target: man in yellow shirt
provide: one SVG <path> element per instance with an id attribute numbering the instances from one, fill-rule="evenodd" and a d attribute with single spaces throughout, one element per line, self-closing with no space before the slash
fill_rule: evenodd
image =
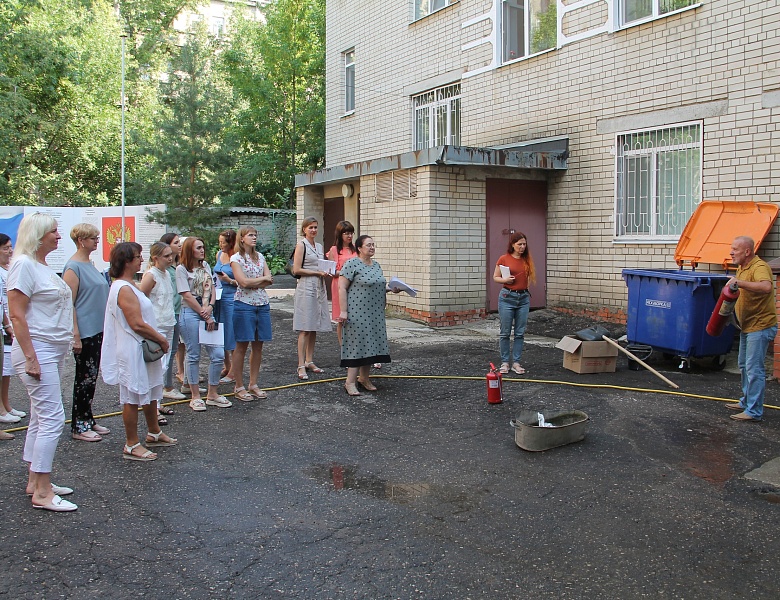
<path id="1" fill-rule="evenodd" d="M 730 253 L 732 263 L 738 266 L 736 275 L 730 279 L 727 285 L 735 283 L 740 290 L 740 295 L 736 303 L 735 313 L 741 329 L 739 347 L 738 362 L 741 373 L 742 393 L 739 403 L 728 404 L 727 409 L 741 411 L 730 418 L 739 421 L 761 421 L 763 417 L 763 405 L 766 379 L 765 360 L 768 347 L 777 334 L 777 314 L 775 306 L 774 279 L 770 268 L 767 263 L 755 255 L 755 241 L 749 237 L 741 235 L 733 241 Z"/>

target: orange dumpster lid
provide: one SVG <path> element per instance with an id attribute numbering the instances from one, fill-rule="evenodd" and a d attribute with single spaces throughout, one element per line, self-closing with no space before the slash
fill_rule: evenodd
<path id="1" fill-rule="evenodd" d="M 700 203 L 684 228 L 675 251 L 675 261 L 681 268 L 687 263 L 695 268 L 698 263 L 710 263 L 719 264 L 728 269 L 730 262 L 730 251 L 733 240 L 739 236 L 750 236 L 755 242 L 756 252 L 777 217 L 779 207 L 775 204 L 749 201 L 721 201 L 707 200 Z"/>

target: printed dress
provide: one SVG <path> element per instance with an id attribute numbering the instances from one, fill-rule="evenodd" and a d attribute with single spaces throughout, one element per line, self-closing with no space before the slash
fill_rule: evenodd
<path id="1" fill-rule="evenodd" d="M 375 262 L 368 266 L 359 258 L 347 260 L 340 274 L 351 282 L 347 294 L 347 321 L 343 327 L 343 342 L 341 352 L 341 367 L 355 367 L 379 363 L 390 363 L 385 317 L 386 281 L 379 263 Z"/>

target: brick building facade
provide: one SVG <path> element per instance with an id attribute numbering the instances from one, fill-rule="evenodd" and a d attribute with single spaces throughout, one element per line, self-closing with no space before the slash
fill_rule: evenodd
<path id="1" fill-rule="evenodd" d="M 491 308 L 493 264 L 497 258 L 488 243 L 516 229 L 527 232 L 531 249 L 544 270 L 536 300 L 538 305 L 593 314 L 617 321 L 624 320 L 627 296 L 622 268 L 674 268 L 673 251 L 688 217 L 701 199 L 780 201 L 780 164 L 776 150 L 780 145 L 780 45 L 777 40 L 780 6 L 778 0 L 411 0 L 396 3 L 331 0 L 327 3 L 327 169 L 297 176 L 298 219 L 334 208 L 377 241 L 377 258 L 387 274 L 397 275 L 421 291 L 417 298 L 391 297 L 388 302 L 412 317 L 433 324 L 451 324 L 481 317 Z M 543 200 L 510 209 L 509 223 L 500 226 L 505 198 L 491 197 L 491 185 L 515 181 L 519 203 L 529 182 L 543 182 Z M 780 254 L 775 226 L 759 252 L 768 260 Z"/>

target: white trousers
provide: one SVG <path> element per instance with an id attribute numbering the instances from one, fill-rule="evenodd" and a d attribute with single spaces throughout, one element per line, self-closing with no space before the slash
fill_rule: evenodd
<path id="1" fill-rule="evenodd" d="M 65 421 L 65 416 L 62 399 L 60 374 L 64 359 L 69 349 L 69 344 L 49 344 L 34 340 L 33 344 L 41 369 L 41 379 L 35 379 L 25 373 L 25 357 L 20 347 L 15 343 L 12 349 L 12 360 L 14 368 L 27 390 L 30 400 L 30 419 L 23 454 L 23 460 L 30 464 L 30 470 L 36 473 L 51 473 L 54 456 Z"/>

